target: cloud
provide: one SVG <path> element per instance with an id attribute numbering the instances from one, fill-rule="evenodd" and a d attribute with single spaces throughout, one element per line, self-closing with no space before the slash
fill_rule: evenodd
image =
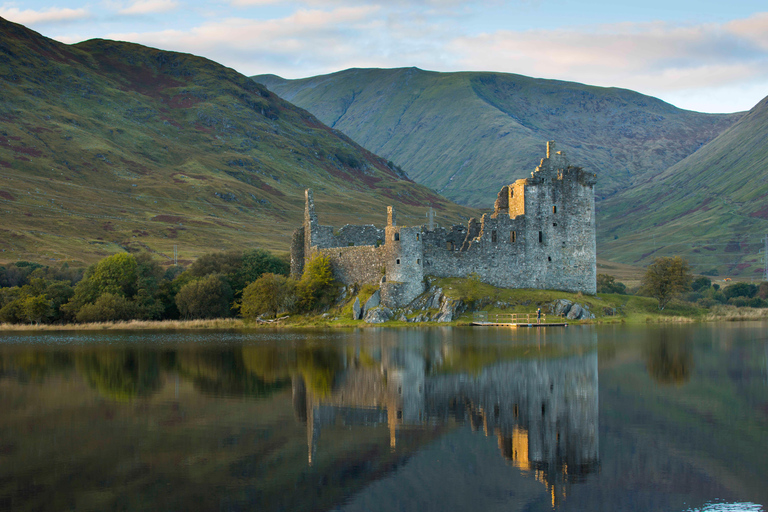
<path id="1" fill-rule="evenodd" d="M 747 109 L 761 97 L 729 98 L 733 91 L 768 91 L 768 12 L 725 23 L 679 24 L 665 22 L 623 23 L 519 31 L 505 30 L 471 34 L 462 9 L 470 9 L 473 3 L 467 0 L 419 0 L 413 4 L 400 0 L 384 3 L 379 0 L 323 0 L 321 9 L 319 0 L 298 0 L 304 7 L 278 19 L 228 18 L 205 22 L 192 29 L 152 32 L 112 33 L 108 37 L 202 55 L 232 67 L 246 74 L 273 73 L 292 78 L 333 72 L 350 67 L 418 67 L 441 71 L 486 70 L 581 82 L 594 85 L 623 87 L 666 98 L 725 98 L 727 107 L 718 108 L 709 103 L 703 110 Z M 245 5 L 264 5 L 275 2 L 290 8 L 297 0 L 230 0 Z"/>
<path id="2" fill-rule="evenodd" d="M 82 8 L 76 9 L 51 7 L 43 10 L 36 11 L 31 9 L 21 10 L 17 8 L 4 7 L 0 7 L 0 16 L 13 22 L 25 25 L 66 22 L 83 20 L 89 18 L 91 15 L 87 9 Z"/>
<path id="3" fill-rule="evenodd" d="M 172 10 L 178 7 L 179 3 L 174 0 L 138 0 L 128 7 L 118 10 L 119 14 L 132 15 L 141 15 L 164 12 Z"/>
<path id="4" fill-rule="evenodd" d="M 626 24 L 606 25 L 579 29 L 537 30 L 521 32 L 505 31 L 469 36 L 460 36 L 447 43 L 455 57 L 455 66 L 460 69 L 470 68 L 512 72 L 535 76 L 580 81 L 592 84 L 661 91 L 690 89 L 692 84 L 703 86 L 719 86 L 744 80 L 768 78 L 768 56 L 766 52 L 768 17 L 757 18 L 726 25 L 712 24 L 689 26 L 678 26 L 664 23 Z"/>

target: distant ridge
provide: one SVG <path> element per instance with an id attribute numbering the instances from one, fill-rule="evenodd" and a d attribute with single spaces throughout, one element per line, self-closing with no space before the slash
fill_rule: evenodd
<path id="1" fill-rule="evenodd" d="M 312 186 L 329 224 L 384 222 L 388 204 L 394 205 L 404 223 L 420 224 L 431 205 L 447 223 L 473 214 L 410 180 L 403 172 L 317 120 L 315 116 L 288 103 L 236 71 L 200 57 L 107 40 L 92 40 L 73 45 L 64 45 L 0 17 L 0 212 L 0 261 L 30 260 L 91 262 L 113 252 L 147 250 L 170 263 L 175 246 L 183 260 L 214 250 L 259 247 L 288 251 L 292 229 L 303 217 L 303 190 Z"/>
<path id="2" fill-rule="evenodd" d="M 643 263 L 658 255 L 684 254 L 694 263 L 694 271 L 723 275 L 735 275 L 757 280 L 764 277 L 763 240 L 768 234 L 768 98 L 765 98 L 733 125 L 704 147 L 650 180 L 601 203 L 601 229 L 604 234 L 601 256 L 633 263 Z"/>
<path id="3" fill-rule="evenodd" d="M 742 114 L 706 114 L 682 110 L 658 99 L 625 89 L 595 87 L 572 82 L 531 78 L 515 74 L 480 72 L 441 73 L 411 68 L 395 69 L 351 69 L 331 74 L 290 81 L 270 74 L 252 77 L 284 98 L 313 113 L 323 122 L 340 130 L 365 147 L 403 166 L 412 178 L 463 204 L 484 205 L 493 200 L 499 184 L 527 176 L 538 162 L 542 140 L 555 140 L 574 163 L 599 174 L 598 200 L 648 180 L 699 149 L 740 118 Z"/>

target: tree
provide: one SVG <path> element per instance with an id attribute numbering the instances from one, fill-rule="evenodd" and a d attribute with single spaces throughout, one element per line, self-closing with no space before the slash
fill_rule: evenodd
<path id="1" fill-rule="evenodd" d="M 675 295 L 688 289 L 692 278 L 689 266 L 687 262 L 678 256 L 673 257 L 663 257 L 657 258 L 648 266 L 644 276 L 642 285 L 643 291 L 658 300 L 658 306 L 659 310 L 663 310 L 669 302 Z"/>
<path id="2" fill-rule="evenodd" d="M 217 274 L 190 282 L 182 287 L 176 295 L 176 303 L 181 316 L 185 318 L 208 318 L 227 317 L 230 313 L 230 302 L 233 297 L 232 289 L 224 278 Z"/>
<path id="3" fill-rule="evenodd" d="M 707 277 L 702 277 L 698 278 L 692 282 L 691 287 L 693 291 L 703 291 L 709 289 L 712 285 L 711 280 Z"/>
<path id="4" fill-rule="evenodd" d="M 336 292 L 337 283 L 333 276 L 330 259 L 329 257 L 321 253 L 317 253 L 307 262 L 301 279 L 297 287 L 297 294 L 300 305 L 303 309 L 308 311 L 329 305 Z"/>
<path id="5" fill-rule="evenodd" d="M 291 279 L 284 276 L 271 273 L 266 273 L 246 287 L 243 292 L 240 308 L 241 315 L 246 318 L 254 318 L 260 314 L 271 312 L 275 318 L 279 312 L 290 308 L 295 301 L 295 282 Z"/>
<path id="6" fill-rule="evenodd" d="M 41 295 L 29 296 L 24 299 L 21 304 L 21 310 L 24 317 L 31 323 L 39 324 L 53 314 L 52 301 L 47 298 L 45 294 L 41 294 Z"/>
<path id="7" fill-rule="evenodd" d="M 83 305 L 76 313 L 76 318 L 78 322 L 102 322 L 128 320 L 134 317 L 134 305 L 125 297 L 121 295 L 105 292 L 98 297 L 94 302 Z"/>
<path id="8" fill-rule="evenodd" d="M 598 293 L 626 294 L 626 285 L 623 283 L 614 281 L 616 277 L 605 274 L 598 274 L 596 281 Z"/>
<path id="9" fill-rule="evenodd" d="M 723 290 L 724 296 L 728 299 L 739 297 L 751 298 L 758 294 L 758 287 L 752 284 L 743 282 L 737 282 L 726 287 Z"/>

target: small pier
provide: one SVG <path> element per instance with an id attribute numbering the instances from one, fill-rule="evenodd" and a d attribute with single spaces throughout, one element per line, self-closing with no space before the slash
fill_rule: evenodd
<path id="1" fill-rule="evenodd" d="M 552 318 L 553 321 L 547 319 L 547 315 L 543 313 L 539 317 L 538 313 L 497 313 L 489 314 L 485 312 L 474 313 L 472 325 L 477 326 L 525 327 L 530 327 L 534 328 L 547 327 L 568 327 L 567 323 L 563 322 L 561 317 L 556 317 Z"/>

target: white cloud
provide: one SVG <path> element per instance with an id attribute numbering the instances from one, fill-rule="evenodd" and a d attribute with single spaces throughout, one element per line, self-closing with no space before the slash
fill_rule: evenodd
<path id="1" fill-rule="evenodd" d="M 25 25 L 30 25 L 50 23 L 56 23 L 82 20 L 90 17 L 90 13 L 87 9 L 81 8 L 77 9 L 52 7 L 41 10 L 37 10 L 27 9 L 23 10 L 13 7 L 6 7 L 0 7 L 0 16 L 8 20 Z"/>
<path id="2" fill-rule="evenodd" d="M 488 34 L 456 37 L 447 44 L 455 56 L 454 66 L 458 69 L 484 69 L 575 81 L 598 85 L 623 87 L 656 93 L 729 86 L 737 83 L 768 82 L 768 15 L 759 16 L 723 25 L 713 24 L 690 26 L 677 26 L 664 23 L 621 24 L 565 30 L 501 31 Z"/>
<path id="3" fill-rule="evenodd" d="M 179 4 L 176 0 L 138 0 L 128 7 L 119 10 L 119 14 L 134 15 L 141 15 L 165 12 L 178 8 Z"/>

